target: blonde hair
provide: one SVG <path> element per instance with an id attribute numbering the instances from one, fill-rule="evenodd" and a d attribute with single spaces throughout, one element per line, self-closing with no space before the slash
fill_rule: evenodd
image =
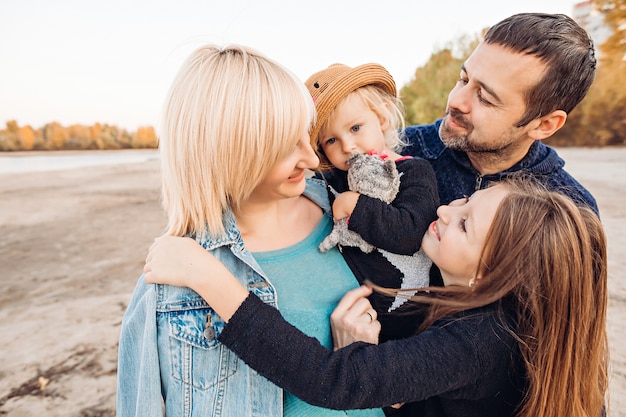
<path id="1" fill-rule="evenodd" d="M 357 95 L 365 102 L 369 109 L 375 113 L 379 118 L 383 118 L 389 120 L 389 125 L 384 134 L 386 148 L 398 153 L 408 144 L 404 141 L 403 132 L 405 127 L 404 114 L 404 106 L 399 98 L 391 95 L 375 85 L 368 85 L 359 88 L 346 95 L 330 113 L 323 124 L 319 127 L 318 132 L 325 130 L 340 104 L 353 95 Z M 323 152 L 318 134 L 312 146 L 316 151 L 320 160 L 319 171 L 327 171 L 333 167 L 331 163 Z"/>
<path id="2" fill-rule="evenodd" d="M 162 199 L 169 218 L 166 234 L 180 236 L 189 234 L 221 236 L 225 233 L 223 215 L 230 210 L 237 210 L 274 165 L 292 151 L 302 136 L 307 134 L 315 114 L 315 108 L 303 83 L 284 67 L 248 47 L 233 45 L 222 47 L 206 45 L 193 52 L 182 65 L 170 89 L 164 105 L 162 126 L 159 142 L 162 171 Z"/>
<path id="3" fill-rule="evenodd" d="M 436 297 L 417 296 L 413 299 L 430 305 L 427 319 L 422 326 L 422 330 L 439 318 L 472 308 L 497 303 L 501 311 L 512 311 L 516 318 L 515 328 L 509 329 L 516 339 L 524 362 L 528 386 L 517 417 L 599 416 L 608 386 L 608 366 L 609 354 L 606 327 L 607 304 L 608 300 L 606 238 L 600 220 L 590 208 L 577 206 L 571 199 L 557 192 L 549 191 L 530 178 L 516 178 L 502 182 L 510 190 L 500 205 L 491 226 L 480 258 L 479 269 L 472 274 L 477 279 L 473 288 L 454 286 L 428 288 Z"/>

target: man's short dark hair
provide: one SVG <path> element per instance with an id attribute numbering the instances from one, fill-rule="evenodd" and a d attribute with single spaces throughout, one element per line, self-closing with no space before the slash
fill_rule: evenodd
<path id="1" fill-rule="evenodd" d="M 593 42 L 586 31 L 568 16 L 562 14 L 522 13 L 511 16 L 496 24 L 486 32 L 484 43 L 499 45 L 518 53 L 524 53 L 539 58 L 546 66 L 543 78 L 525 94 L 526 112 L 516 126 L 520 127 L 555 110 L 562 110 L 568 113 L 585 97 L 595 77 L 596 63 Z"/>

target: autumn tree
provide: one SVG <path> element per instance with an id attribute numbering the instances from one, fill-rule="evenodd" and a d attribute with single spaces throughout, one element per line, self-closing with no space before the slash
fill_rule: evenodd
<path id="1" fill-rule="evenodd" d="M 405 108 L 405 120 L 407 125 L 430 123 L 444 115 L 447 101 L 448 94 L 458 79 L 462 63 L 471 53 L 479 41 L 478 37 L 469 37 L 465 36 L 432 54 L 426 64 L 416 70 L 413 79 L 400 89 L 400 95 Z"/>
<path id="2" fill-rule="evenodd" d="M 595 8 L 604 15 L 604 21 L 612 30 L 612 34 L 600 47 L 603 53 L 607 52 L 607 57 L 602 59 L 615 60 L 623 62 L 626 58 L 626 0 L 593 0 L 592 3 Z"/>
<path id="3" fill-rule="evenodd" d="M 17 134 L 18 141 L 20 149 L 25 151 L 32 150 L 35 144 L 35 131 L 30 126 L 26 125 L 19 128 Z"/>
<path id="4" fill-rule="evenodd" d="M 90 142 L 89 147 L 92 148 L 92 147 L 97 149 L 97 141 L 100 136 L 101 136 L 102 132 L 102 125 L 99 123 L 95 123 L 94 125 L 90 127 Z"/>
<path id="5" fill-rule="evenodd" d="M 64 148 L 69 149 L 89 149 L 89 145 L 92 143 L 91 130 L 88 126 L 78 124 L 74 124 L 66 128 L 67 132 L 67 140 L 65 144 Z"/>
<path id="6" fill-rule="evenodd" d="M 19 127 L 16 120 L 11 120 L 6 122 L 6 127 L 4 130 L 0 130 L 0 151 L 16 151 L 31 150 L 34 148 L 36 136 L 34 130 L 29 126 Z"/>
<path id="7" fill-rule="evenodd" d="M 594 0 L 592 5 L 604 15 L 604 21 L 612 29 L 612 34 L 600 46 L 601 53 L 600 58 L 600 65 L 596 82 L 597 87 L 592 93 L 599 95 L 593 108 L 597 114 L 593 116 L 591 125 L 598 125 L 601 135 L 600 139 L 607 145 L 626 145 L 626 103 L 626 88 L 618 86 L 623 86 L 623 79 L 626 72 L 626 0 Z M 598 112 L 598 108 L 604 108 L 604 112 Z"/>
<path id="8" fill-rule="evenodd" d="M 54 150 L 65 149 L 115 149 L 138 148 L 157 148 L 157 141 L 155 132 L 153 127 L 149 126 L 140 127 L 136 132 L 130 132 L 112 125 L 96 123 L 92 126 L 87 126 L 76 124 L 65 127 L 56 122 L 51 122 L 38 129 L 34 129 L 28 125 L 20 127 L 16 120 L 8 120 L 4 129 L 0 129 L 0 151 Z"/>
<path id="9" fill-rule="evenodd" d="M 16 120 L 11 120 L 6 122 L 6 128 L 0 132 L 0 151 L 13 151 L 20 150 L 19 146 L 18 135 L 19 128 Z"/>
<path id="10" fill-rule="evenodd" d="M 117 132 L 117 142 L 120 148 L 132 148 L 134 147 L 132 143 L 133 137 L 134 136 L 125 129 L 118 129 Z"/>
<path id="11" fill-rule="evenodd" d="M 433 54 L 425 65 L 416 70 L 413 80 L 402 88 L 400 92 L 405 108 L 405 120 L 407 125 L 430 123 L 444 114 L 448 93 L 454 81 L 458 76 L 458 59 L 453 57 L 450 49 L 443 49 Z"/>
<path id="12" fill-rule="evenodd" d="M 546 142 L 556 146 L 593 146 L 626 145 L 626 89 L 622 87 L 624 74 L 626 73 L 626 0 L 593 0 L 593 7 L 604 15 L 604 21 L 612 29 L 612 34 L 604 43 L 595 47 L 600 51 L 596 77 L 586 97 L 568 116 L 567 122 L 562 129 Z"/>
<path id="13" fill-rule="evenodd" d="M 68 138 L 67 131 L 57 122 L 52 122 L 47 124 L 43 128 L 43 133 L 44 145 L 46 149 L 55 150 L 63 149 L 64 145 Z"/>
<path id="14" fill-rule="evenodd" d="M 142 127 L 139 127 L 136 132 L 132 136 L 132 148 L 153 148 L 157 146 L 156 138 L 156 134 L 154 128 L 150 126 L 146 126 Z"/>

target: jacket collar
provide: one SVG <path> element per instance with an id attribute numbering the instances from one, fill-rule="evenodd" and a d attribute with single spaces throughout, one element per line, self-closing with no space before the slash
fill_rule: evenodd
<path id="1" fill-rule="evenodd" d="M 495 177 L 500 177 L 522 170 L 530 172 L 536 175 L 548 175 L 560 169 L 564 166 L 564 161 L 558 155 L 555 150 L 539 141 L 535 141 L 531 146 L 524 158 L 511 167 L 503 171 L 497 173 L 485 175 L 484 178 Z M 461 151 L 455 151 L 450 149 L 451 157 L 460 165 L 470 170 L 479 175 L 477 170 L 473 167 L 466 153 Z M 445 147 L 441 141 L 441 145 Z"/>

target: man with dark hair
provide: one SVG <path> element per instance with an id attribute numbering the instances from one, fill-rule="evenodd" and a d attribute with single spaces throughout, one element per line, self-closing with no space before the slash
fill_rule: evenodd
<path id="1" fill-rule="evenodd" d="M 560 14 L 522 13 L 507 18 L 490 28 L 481 42 L 462 66 L 459 79 L 449 94 L 445 116 L 432 124 L 406 127 L 405 138 L 409 144 L 402 153 L 425 158 L 430 162 L 436 174 L 441 205 L 470 195 L 475 191 L 515 173 L 523 172 L 538 178 L 549 188 L 561 192 L 598 213 L 598 208 L 594 197 L 564 169 L 564 162 L 552 148 L 541 142 L 551 136 L 563 126 L 569 113 L 586 95 L 595 77 L 596 64 L 593 43 L 586 31 L 568 16 Z M 386 415 L 396 417 L 420 414 L 414 405 L 408 404 L 397 410 L 385 408 Z"/>
<path id="2" fill-rule="evenodd" d="M 539 178 L 551 189 L 556 189 L 599 212 L 596 202 L 590 193 L 563 169 L 564 163 L 555 150 L 540 142 L 552 135 L 563 126 L 570 111 L 583 99 L 594 79 L 596 66 L 593 43 L 586 31 L 570 18 L 561 14 L 522 13 L 511 16 L 490 28 L 481 42 L 462 66 L 459 79 L 449 94 L 445 116 L 433 124 L 407 127 L 405 134 L 410 145 L 402 153 L 425 158 L 430 162 L 436 173 L 441 204 L 470 195 L 475 191 L 516 172 L 522 171 Z"/>

